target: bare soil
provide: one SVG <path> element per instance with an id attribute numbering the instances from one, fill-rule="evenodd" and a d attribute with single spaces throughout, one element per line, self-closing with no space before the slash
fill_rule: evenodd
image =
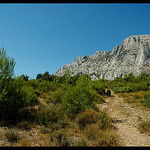
<path id="1" fill-rule="evenodd" d="M 125 103 L 124 98 L 120 97 L 116 94 L 112 92 L 112 95 L 105 100 L 107 102 L 102 104 L 97 104 L 97 107 L 103 111 L 104 111 L 112 118 L 113 126 L 115 127 L 119 140 L 119 145 L 124 146 L 150 146 L 150 136 L 149 136 L 145 134 L 141 134 L 139 130 L 137 129 L 140 122 L 145 121 L 150 119 L 150 110 L 145 110 L 135 107 L 131 104 L 127 103 Z"/>

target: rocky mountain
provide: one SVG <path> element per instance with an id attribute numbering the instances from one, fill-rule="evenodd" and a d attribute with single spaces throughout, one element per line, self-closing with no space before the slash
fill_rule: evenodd
<path id="1" fill-rule="evenodd" d="M 131 35 L 131 36 L 123 40 L 122 44 L 121 45 L 117 45 L 112 51 L 96 51 L 94 55 L 90 55 L 90 56 L 86 55 L 82 57 L 78 56 L 75 60 L 75 61 L 70 64 L 65 65 L 57 71 L 56 71 L 54 75 L 58 76 L 62 76 L 69 69 L 73 75 L 89 74 L 93 80 L 104 78 L 108 80 L 112 80 L 117 77 L 122 77 L 126 74 L 133 73 L 134 76 L 138 75 L 142 73 L 150 73 L 150 35 Z"/>

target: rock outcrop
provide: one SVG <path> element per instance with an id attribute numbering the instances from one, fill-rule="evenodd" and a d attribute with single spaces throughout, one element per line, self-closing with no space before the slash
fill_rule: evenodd
<path id="1" fill-rule="evenodd" d="M 94 80 L 102 78 L 109 80 L 112 80 L 117 77 L 122 77 L 126 74 L 133 73 L 134 76 L 138 75 L 142 73 L 150 73 L 150 35 L 133 35 L 123 40 L 123 41 L 121 45 L 117 45 L 112 51 L 96 51 L 94 55 L 90 55 L 90 56 L 86 55 L 82 57 L 78 56 L 75 60 L 75 61 L 70 64 L 65 65 L 57 71 L 56 71 L 54 75 L 58 76 L 62 76 L 69 69 L 74 77 L 74 75 L 88 74 L 92 76 L 90 77 Z"/>

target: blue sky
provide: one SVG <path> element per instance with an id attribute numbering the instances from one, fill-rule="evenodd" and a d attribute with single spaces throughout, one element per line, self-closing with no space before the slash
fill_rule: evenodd
<path id="1" fill-rule="evenodd" d="M 47 4 L 11 4 L 4 4 L 0 3 L 0 48 L 5 47 L 8 56 L 14 58 L 16 62 L 15 71 L 16 76 L 23 74 L 27 75 L 31 78 L 36 78 L 37 73 L 43 73 L 47 71 L 51 74 L 53 74 L 64 65 L 73 62 L 77 56 L 92 55 L 97 51 L 112 50 L 116 45 L 120 45 L 124 39 L 131 35 L 150 34 L 150 4 L 138 3 L 140 4 L 124 4 L 120 3 L 108 4 L 101 3 L 91 4 L 79 4 L 55 4 L 51 3 Z"/>

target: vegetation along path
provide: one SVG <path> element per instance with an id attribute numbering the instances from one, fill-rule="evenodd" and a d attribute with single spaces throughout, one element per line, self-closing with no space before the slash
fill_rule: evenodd
<path id="1" fill-rule="evenodd" d="M 150 117 L 150 111 L 145 111 L 137 108 L 134 108 L 132 104 L 126 103 L 124 102 L 124 98 L 120 97 L 116 94 L 112 92 L 112 95 L 105 100 L 107 102 L 102 104 L 97 104 L 97 107 L 103 111 L 106 111 L 108 115 L 112 118 L 113 125 L 115 128 L 117 132 L 119 139 L 119 144 L 122 146 L 150 146 L 150 136 L 140 133 L 141 132 L 137 129 L 139 122 L 148 119 L 147 117 Z"/>

